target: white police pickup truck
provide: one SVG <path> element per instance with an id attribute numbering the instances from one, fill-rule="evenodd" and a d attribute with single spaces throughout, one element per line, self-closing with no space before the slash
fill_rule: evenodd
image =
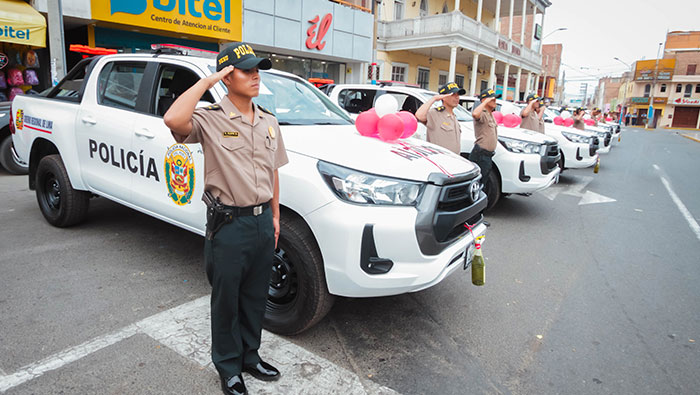
<path id="1" fill-rule="evenodd" d="M 560 161 L 559 149 L 555 140 L 541 134 L 518 128 L 507 128 L 499 126 L 499 141 L 493 158 L 494 168 L 489 177 L 490 181 L 486 190 L 488 198 L 488 208 L 495 207 L 501 196 L 515 194 L 526 196 L 555 184 L 560 172 L 558 165 Z M 382 84 L 378 85 L 345 84 L 329 86 L 324 89 L 333 102 L 337 103 L 354 116 L 373 107 L 377 98 L 384 94 L 392 95 L 399 104 L 399 109 L 415 113 L 420 106 L 437 93 L 428 90 L 406 86 Z M 475 140 L 472 115 L 459 105 L 454 111 L 462 129 L 461 148 L 462 157 L 467 158 L 473 147 Z M 420 123 L 415 136 L 426 140 L 426 126 Z"/>
<path id="2" fill-rule="evenodd" d="M 488 201 L 481 190 L 479 169 L 470 162 L 437 146 L 415 139 L 402 140 L 402 144 L 391 144 L 358 135 L 350 117 L 316 88 L 299 78 L 285 72 L 261 72 L 260 96 L 255 101 L 278 116 L 290 162 L 280 169 L 281 235 L 273 261 L 265 326 L 276 333 L 296 334 L 312 326 L 329 311 L 335 296 L 374 297 L 419 291 L 439 283 L 450 274 L 467 267 L 476 237 L 486 232 L 482 214 Z M 13 140 L 18 156 L 29 164 L 29 187 L 36 192 L 39 208 L 48 222 L 59 227 L 74 225 L 87 218 L 90 196 L 99 195 L 203 236 L 205 224 L 205 206 L 200 199 L 203 192 L 203 154 L 200 144 L 177 144 L 161 117 L 180 93 L 215 69 L 213 58 L 157 53 L 111 55 L 83 60 L 45 97 L 18 96 L 12 104 Z M 200 105 L 218 102 L 227 92 L 220 82 L 202 96 Z"/>

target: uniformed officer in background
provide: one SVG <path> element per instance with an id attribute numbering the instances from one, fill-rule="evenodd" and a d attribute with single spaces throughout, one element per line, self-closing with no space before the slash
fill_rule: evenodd
<path id="1" fill-rule="evenodd" d="M 425 124 L 427 129 L 427 141 L 443 147 L 457 154 L 460 154 L 461 148 L 461 130 L 453 109 L 459 105 L 459 96 L 465 94 L 465 90 L 461 88 L 454 82 L 449 82 L 438 89 L 439 94 L 432 97 L 417 110 L 415 115 L 417 120 Z M 442 106 L 432 108 L 433 103 L 442 100 Z"/>
<path id="2" fill-rule="evenodd" d="M 544 122 L 543 118 L 544 112 L 543 100 L 535 92 L 526 97 L 527 105 L 521 112 L 522 121 L 520 127 L 526 129 L 532 130 L 537 132 L 544 133 Z"/>
<path id="3" fill-rule="evenodd" d="M 577 108 L 574 112 L 573 116 L 574 122 L 573 127 L 582 130 L 586 129 L 585 128 L 585 123 L 583 119 L 585 112 L 583 108 Z"/>
<path id="4" fill-rule="evenodd" d="M 268 381 L 278 379 L 280 374 L 278 370 L 261 359 L 258 353 L 274 252 L 279 234 L 279 181 L 277 169 L 288 162 L 287 156 L 277 120 L 271 113 L 253 103 L 252 99 L 259 95 L 260 79 L 258 71 L 272 68 L 269 59 L 256 57 L 251 46 L 236 41 L 217 54 L 216 73 L 200 80 L 177 99 L 164 116 L 164 122 L 170 128 L 178 142 L 201 143 L 204 154 L 204 174 L 205 201 L 208 207 L 207 218 L 207 235 L 204 252 L 207 276 L 212 287 L 211 304 L 212 360 L 221 377 L 222 391 L 227 394 L 247 394 L 241 371 L 245 371 L 257 378 Z M 216 105 L 195 109 L 202 95 L 221 80 L 228 89 L 228 94 Z"/>
<path id="5" fill-rule="evenodd" d="M 493 89 L 485 89 L 479 94 L 480 103 L 472 112 L 475 137 L 476 141 L 468 159 L 478 165 L 481 171 L 482 178 L 481 181 L 485 189 L 491 188 L 488 181 L 492 166 L 492 157 L 494 156 L 497 145 L 497 123 L 491 114 L 497 107 L 496 99 L 499 97 Z"/>

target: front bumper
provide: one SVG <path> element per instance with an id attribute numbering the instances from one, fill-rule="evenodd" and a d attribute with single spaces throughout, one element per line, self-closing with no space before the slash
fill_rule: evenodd
<path id="1" fill-rule="evenodd" d="M 559 148 L 555 143 L 547 146 L 549 151 L 545 156 L 530 154 L 518 154 L 509 152 L 494 156 L 494 162 L 498 168 L 501 175 L 501 191 L 504 193 L 517 194 L 529 194 L 546 188 L 555 183 L 561 170 L 558 165 L 560 159 Z"/>
<path id="2" fill-rule="evenodd" d="M 459 221 L 467 217 L 475 236 L 484 235 L 486 227 L 482 222 L 481 212 L 486 206 L 486 196 L 481 192 L 478 200 L 470 205 L 471 211 L 454 207 L 440 208 L 434 199 L 443 199 L 446 188 L 432 185 L 427 187 L 435 187 L 433 192 L 423 196 L 419 207 L 363 206 L 350 204 L 337 200 L 324 206 L 305 217 L 315 236 L 322 253 L 328 290 L 331 294 L 348 297 L 373 297 L 394 295 L 423 290 L 440 282 L 450 274 L 462 268 L 468 247 L 475 241 L 472 235 Z M 455 227 L 438 238 L 440 227 L 452 221 Z"/>
<path id="3" fill-rule="evenodd" d="M 565 167 L 570 169 L 579 168 L 586 168 L 592 166 L 596 163 L 598 156 L 597 151 L 587 144 L 577 143 L 573 144 L 567 144 L 566 146 L 562 145 L 562 149 L 564 153 L 565 161 Z"/>

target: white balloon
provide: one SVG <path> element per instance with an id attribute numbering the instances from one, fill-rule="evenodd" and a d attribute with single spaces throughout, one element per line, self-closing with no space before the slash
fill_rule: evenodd
<path id="1" fill-rule="evenodd" d="M 562 112 L 561 112 L 560 116 L 565 119 L 568 118 L 570 118 L 572 116 L 571 112 L 570 112 L 566 110 Z"/>
<path id="2" fill-rule="evenodd" d="M 589 114 L 585 114 L 583 117 L 583 119 L 587 120 L 591 119 L 591 115 Z"/>
<path id="3" fill-rule="evenodd" d="M 384 94 L 377 99 L 375 103 L 375 109 L 376 113 L 381 119 L 384 115 L 396 113 L 398 109 L 398 103 L 395 97 L 389 94 Z"/>

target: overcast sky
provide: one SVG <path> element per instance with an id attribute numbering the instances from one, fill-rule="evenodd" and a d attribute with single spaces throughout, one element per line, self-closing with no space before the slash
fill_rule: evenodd
<path id="1" fill-rule="evenodd" d="M 640 59 L 655 59 L 660 43 L 665 42 L 666 31 L 685 30 L 700 30 L 700 0 L 551 0 L 553 6 L 547 7 L 544 24 L 544 36 L 560 27 L 565 27 L 569 30 L 555 32 L 544 40 L 544 44 L 563 43 L 562 70 L 566 70 L 566 80 L 609 75 L 618 76 L 629 68 L 613 58 L 618 57 L 628 64 Z M 580 81 L 566 83 L 566 93 L 578 93 Z M 589 68 L 581 71 L 581 67 Z"/>

